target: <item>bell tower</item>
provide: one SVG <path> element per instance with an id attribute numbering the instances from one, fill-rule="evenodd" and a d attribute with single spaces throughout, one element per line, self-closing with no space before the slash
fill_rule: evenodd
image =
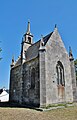
<path id="1" fill-rule="evenodd" d="M 27 30 L 25 34 L 23 36 L 21 46 L 21 63 L 24 63 L 26 59 L 25 55 L 27 50 L 33 43 L 33 36 L 30 31 L 30 21 L 28 21 Z"/>
<path id="2" fill-rule="evenodd" d="M 30 31 L 30 21 L 28 21 L 27 30 L 27 31 L 24 35 L 24 41 L 28 44 L 32 44 L 33 42 L 33 36 Z"/>

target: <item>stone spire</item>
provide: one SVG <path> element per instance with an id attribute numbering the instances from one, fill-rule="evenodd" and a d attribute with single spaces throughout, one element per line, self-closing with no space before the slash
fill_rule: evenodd
<path id="1" fill-rule="evenodd" d="M 73 60 L 74 60 L 71 47 L 69 47 L 69 57 L 70 61 Z"/>
<path id="2" fill-rule="evenodd" d="M 44 40 L 43 35 L 41 35 L 40 46 L 39 50 L 45 50 Z"/>
<path id="3" fill-rule="evenodd" d="M 58 31 L 57 24 L 55 24 L 54 31 L 55 32 L 57 32 Z"/>
<path id="4" fill-rule="evenodd" d="M 41 34 L 41 45 L 44 46 L 43 34 L 42 36 Z"/>
<path id="5" fill-rule="evenodd" d="M 57 28 L 57 24 L 55 24 L 55 28 Z"/>
<path id="6" fill-rule="evenodd" d="M 27 30 L 23 37 L 24 37 L 24 41 L 29 44 L 33 44 L 33 36 L 30 31 L 30 21 L 28 21 Z"/>
<path id="7" fill-rule="evenodd" d="M 26 34 L 30 34 L 30 21 L 28 21 L 27 30 Z"/>
<path id="8" fill-rule="evenodd" d="M 12 60 L 11 67 L 15 66 L 14 65 L 14 57 L 13 55 Z"/>

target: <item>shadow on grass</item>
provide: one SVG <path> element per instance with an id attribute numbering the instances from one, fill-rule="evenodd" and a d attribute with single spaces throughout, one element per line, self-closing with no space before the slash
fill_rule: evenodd
<path id="1" fill-rule="evenodd" d="M 4 102 L 0 102 L 0 107 L 8 108 L 6 107 L 15 108 L 26 108 L 35 109 L 39 107 L 39 105 L 37 106 L 31 105 L 27 105 L 16 103 Z"/>

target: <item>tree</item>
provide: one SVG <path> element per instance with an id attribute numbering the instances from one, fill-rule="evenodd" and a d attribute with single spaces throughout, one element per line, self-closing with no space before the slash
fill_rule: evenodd
<path id="1" fill-rule="evenodd" d="M 74 61 L 75 65 L 77 65 L 77 59 Z"/>

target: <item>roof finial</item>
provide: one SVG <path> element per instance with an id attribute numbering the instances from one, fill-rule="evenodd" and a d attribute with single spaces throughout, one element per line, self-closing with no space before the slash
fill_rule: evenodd
<path id="1" fill-rule="evenodd" d="M 44 46 L 43 35 L 41 35 L 41 45 Z"/>
<path id="2" fill-rule="evenodd" d="M 14 63 L 14 54 L 12 58 L 12 63 Z"/>
<path id="3" fill-rule="evenodd" d="M 15 66 L 14 65 L 14 57 L 13 55 L 12 60 L 11 67 Z"/>
<path id="4" fill-rule="evenodd" d="M 55 24 L 54 31 L 55 31 L 59 30 L 57 28 L 57 24 Z"/>
<path id="5" fill-rule="evenodd" d="M 55 24 L 55 28 L 57 28 L 57 24 Z"/>
<path id="6" fill-rule="evenodd" d="M 69 56 L 70 60 L 74 60 L 71 47 L 69 47 Z"/>
<path id="7" fill-rule="evenodd" d="M 27 30 L 27 34 L 30 34 L 30 20 L 28 20 Z"/>

